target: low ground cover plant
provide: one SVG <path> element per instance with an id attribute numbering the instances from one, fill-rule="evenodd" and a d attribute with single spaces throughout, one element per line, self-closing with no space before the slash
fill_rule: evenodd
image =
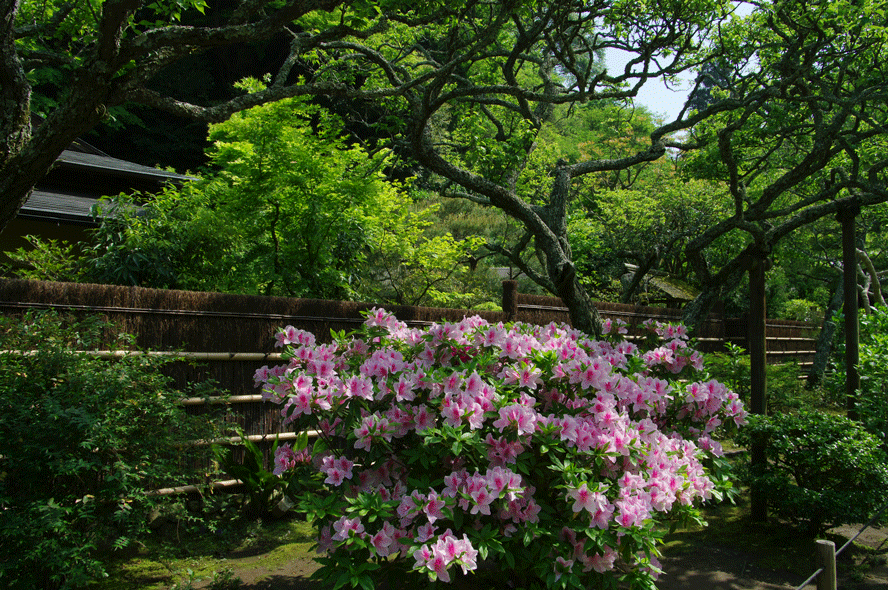
<path id="1" fill-rule="evenodd" d="M 181 461 L 184 442 L 214 437 L 217 425 L 212 419 L 189 416 L 177 401 L 184 394 L 174 391 L 160 369 L 165 360 L 145 355 L 107 361 L 83 352 L 100 346 L 102 331 L 114 328 L 96 321 L 78 321 L 51 313 L 27 314 L 24 318 L 0 317 L 0 454 L 0 587 L 11 589 L 80 588 L 106 575 L 102 557 L 137 541 L 147 530 L 148 512 L 167 502 L 149 490 L 182 482 L 193 477 L 192 463 Z M 200 448 L 187 451 L 190 457 L 199 458 Z"/>
<path id="2" fill-rule="evenodd" d="M 288 327 L 276 336 L 290 362 L 257 371 L 256 380 L 266 398 L 280 404 L 288 427 L 303 434 L 297 444 L 278 447 L 275 468 L 319 532 L 320 577 L 332 586 L 374 587 L 382 576 L 402 581 L 405 587 L 420 587 L 426 579 L 448 582 L 473 574 L 493 585 L 506 574 L 525 588 L 653 588 L 658 571 L 658 544 L 669 520 L 698 517 L 698 502 L 720 497 L 732 488 L 715 434 L 743 423 L 746 413 L 736 393 L 714 380 L 701 381 L 702 356 L 692 348 L 682 327 L 650 324 L 654 347 L 642 348 L 626 340 L 598 341 L 562 325 L 491 324 L 477 317 L 413 330 L 383 310 L 372 310 L 357 335 L 336 334 L 332 344 L 318 344 L 312 334 Z"/>

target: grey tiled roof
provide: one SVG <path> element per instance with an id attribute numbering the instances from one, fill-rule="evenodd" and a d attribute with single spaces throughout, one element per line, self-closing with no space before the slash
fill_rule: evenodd
<path id="1" fill-rule="evenodd" d="M 92 213 L 92 207 L 98 202 L 94 196 L 80 196 L 68 193 L 53 192 L 34 190 L 29 198 L 18 214 L 21 218 L 71 223 L 79 225 L 95 225 Z"/>
<path id="2" fill-rule="evenodd" d="M 181 182 L 191 179 L 191 177 L 146 166 L 111 157 L 83 142 L 75 142 L 70 149 L 64 151 L 57 160 L 57 167 L 65 170 L 76 177 L 85 178 L 113 178 L 125 183 L 134 182 L 142 186 L 155 186 L 158 190 L 167 182 Z M 38 184 L 19 213 L 19 217 L 60 223 L 80 225 L 96 225 L 92 211 L 98 200 L 103 194 L 86 190 L 75 183 L 69 188 L 57 182 L 49 187 Z M 111 193 L 116 192 L 107 187 L 103 186 Z"/>
<path id="3" fill-rule="evenodd" d="M 144 166 L 102 154 L 95 154 L 66 150 L 60 156 L 57 161 L 70 167 L 87 171 L 101 171 L 113 173 L 120 176 L 130 176 L 143 179 L 154 178 L 160 181 L 167 180 L 174 180 L 183 181 L 190 178 L 187 176 L 155 168 Z"/>

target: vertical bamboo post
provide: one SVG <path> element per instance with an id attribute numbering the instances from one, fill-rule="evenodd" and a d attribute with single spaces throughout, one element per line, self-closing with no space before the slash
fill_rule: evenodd
<path id="1" fill-rule="evenodd" d="M 836 558 L 835 543 L 831 541 L 823 540 L 816 540 L 816 546 L 817 566 L 823 570 L 817 579 L 817 590 L 837 590 Z"/>
<path id="2" fill-rule="evenodd" d="M 841 209 L 837 216 L 842 225 L 843 269 L 844 283 L 844 310 L 846 347 L 845 352 L 846 376 L 846 406 L 848 419 L 857 420 L 856 401 L 857 392 L 860 388 L 859 359 L 859 337 L 857 271 L 855 223 L 856 215 L 860 212 L 859 207 L 849 206 Z"/>
<path id="3" fill-rule="evenodd" d="M 766 348 L 766 320 L 765 277 L 768 259 L 762 255 L 757 255 L 750 261 L 749 276 L 750 306 L 749 313 L 748 338 L 750 361 L 750 409 L 753 414 L 767 415 Z M 751 517 L 754 522 L 767 522 L 767 501 L 761 492 L 753 490 L 751 497 Z M 754 442 L 751 449 L 751 466 L 753 471 L 764 466 L 767 460 L 763 442 Z"/>

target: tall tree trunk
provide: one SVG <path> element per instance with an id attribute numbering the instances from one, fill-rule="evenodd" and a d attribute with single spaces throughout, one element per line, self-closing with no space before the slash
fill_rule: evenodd
<path id="1" fill-rule="evenodd" d="M 572 326 L 596 338 L 600 337 L 602 333 L 602 318 L 584 288 L 579 282 L 574 265 L 567 263 L 556 285 L 558 295 L 569 310 L 569 314 Z"/>
<path id="2" fill-rule="evenodd" d="M 723 268 L 703 289 L 696 298 L 686 305 L 683 312 L 682 321 L 691 331 L 698 331 L 714 306 L 725 294 L 729 293 L 738 287 L 746 271 L 740 260 L 744 260 L 744 256 L 739 258 Z"/>
<path id="3" fill-rule="evenodd" d="M 13 28 L 20 0 L 0 0 L 0 168 L 24 146 L 30 136 L 30 105 L 31 89 L 20 61 L 15 50 Z"/>
<path id="4" fill-rule="evenodd" d="M 807 381 L 810 387 L 820 385 L 831 353 L 837 326 L 834 320 L 834 316 L 842 307 L 844 296 L 844 279 L 840 276 L 837 280 L 833 295 L 825 311 L 823 322 L 815 344 L 815 353 L 812 367 L 808 375 Z"/>
<path id="5" fill-rule="evenodd" d="M 658 254 L 655 250 L 647 256 L 641 265 L 639 265 L 634 274 L 629 285 L 625 288 L 621 298 L 621 303 L 630 303 L 634 294 L 638 289 L 644 278 L 651 269 L 655 265 L 659 258 Z"/>
<path id="6" fill-rule="evenodd" d="M 19 0 L 0 0 L 0 232 L 4 228 L 7 222 L 13 218 L 30 193 L 30 186 L 23 192 L 17 189 L 7 192 L 4 185 L 10 184 L 18 175 L 19 168 L 13 160 L 28 143 L 31 134 L 30 117 L 30 108 L 31 88 L 15 49 L 13 28 L 16 15 L 19 8 Z"/>

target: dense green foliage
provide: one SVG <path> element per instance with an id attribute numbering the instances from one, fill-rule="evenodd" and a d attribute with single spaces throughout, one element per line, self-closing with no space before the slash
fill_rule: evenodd
<path id="1" fill-rule="evenodd" d="M 279 502 L 282 497 L 279 493 L 284 485 L 278 475 L 266 468 L 266 460 L 264 454 L 257 444 L 244 435 L 242 430 L 237 431 L 241 439 L 237 446 L 243 447 L 243 455 L 241 461 L 235 458 L 234 445 L 228 444 L 214 444 L 212 448 L 214 456 L 220 467 L 227 475 L 242 482 L 246 491 L 243 495 L 244 499 L 241 509 L 246 517 L 268 517 L 276 498 Z M 274 445 L 273 452 L 277 450 L 277 444 Z"/>
<path id="2" fill-rule="evenodd" d="M 214 184 L 211 207 L 225 206 L 253 247 L 197 231 L 176 254 L 221 243 L 225 264 L 216 265 L 220 278 L 252 274 L 256 292 L 344 297 L 356 292 L 374 240 L 365 222 L 374 216 L 367 172 L 372 169 L 400 179 L 416 176 L 428 192 L 495 209 L 512 219 L 507 237 L 487 242 L 500 261 L 565 300 L 574 326 L 598 334 L 601 322 L 588 294 L 648 301 L 658 298 L 643 280 L 650 270 L 682 283 L 694 300 L 683 319 L 692 326 L 719 300 L 741 307 L 744 272 L 754 257 L 774 256 L 772 311 L 782 311 L 790 299 L 805 299 L 823 307 L 831 289 L 822 285 L 823 273 L 804 279 L 798 247 L 782 245 L 794 234 L 845 211 L 885 202 L 885 109 L 885 14 L 876 3 L 843 0 L 775 1 L 742 6 L 750 14 L 739 18 L 736 3 L 719 0 L 659 3 L 554 1 L 416 3 L 326 0 L 318 4 L 243 0 L 222 5 L 196 0 L 121 3 L 95 0 L 82 4 L 24 1 L 4 7 L 2 99 L 11 108 L 0 115 L 0 221 L 8 222 L 62 148 L 107 117 L 123 123 L 136 104 L 215 124 L 216 163 L 231 173 Z M 394 302 L 457 300 L 458 289 L 475 281 L 453 281 L 452 264 L 421 280 L 421 289 L 378 289 L 401 276 L 389 268 L 423 268 L 411 252 L 380 256 L 373 292 Z M 258 42 L 255 62 L 230 68 L 264 81 L 235 88 L 229 76 L 221 83 L 197 65 L 190 90 L 180 95 L 171 80 L 182 75 L 198 54 Z M 674 121 L 663 121 L 635 108 L 640 88 L 699 72 L 688 106 Z M 350 136 L 332 156 L 306 139 L 271 133 L 267 122 L 289 116 L 319 139 L 329 139 L 328 111 L 343 117 Z M 155 259 L 161 284 L 171 276 L 148 247 L 137 256 L 116 260 L 130 270 Z M 307 245 L 283 233 L 287 224 L 298 224 L 317 239 Z M 48 117 L 39 134 L 30 132 L 31 113 Z M 227 199 L 248 195 L 253 206 L 236 208 Z M 268 118 L 235 115 L 257 106 Z M 174 278 L 200 281 L 201 272 L 180 273 Z M 626 65 L 608 63 L 617 52 L 626 57 Z M 363 210 L 343 215 L 345 202 Z M 307 115 L 302 99 L 310 100 L 316 110 Z M 628 261 L 638 268 L 633 276 L 622 267 Z"/>
<path id="3" fill-rule="evenodd" d="M 22 279 L 67 282 L 79 282 L 88 281 L 91 277 L 88 259 L 84 256 L 81 245 L 49 239 L 44 239 L 34 235 L 29 235 L 24 238 L 28 245 L 4 253 L 10 261 L 0 264 L 4 276 L 13 276 Z"/>
<path id="4" fill-rule="evenodd" d="M 718 75 L 710 78 L 708 92 L 717 102 L 738 97 L 743 105 L 701 121 L 690 134 L 704 148 L 688 154 L 685 164 L 688 175 L 720 181 L 728 190 L 731 213 L 690 242 L 685 252 L 706 292 L 726 294 L 740 286 L 750 256 L 774 256 L 781 265 L 811 265 L 812 258 L 824 259 L 824 250 L 811 243 L 811 234 L 802 229 L 820 223 L 838 228 L 833 216 L 842 211 L 852 212 L 884 201 L 883 181 L 875 182 L 884 168 L 886 112 L 881 105 L 871 110 L 867 94 L 884 94 L 886 78 L 881 68 L 886 54 L 885 14 L 868 2 L 858 3 L 827 0 L 805 3 L 778 1 L 757 5 L 750 16 L 726 27 L 718 45 L 728 53 L 712 61 Z M 825 300 L 812 282 L 804 279 L 806 268 L 792 268 L 803 288 L 771 290 L 776 297 L 805 298 L 824 306 Z M 807 257 L 780 245 L 801 229 L 806 235 L 791 238 L 810 251 Z M 726 260 L 711 259 L 709 254 L 727 241 L 736 245 Z M 787 267 L 772 270 L 775 285 L 781 283 Z"/>
<path id="5" fill-rule="evenodd" d="M 457 237 L 439 225 L 438 204 L 409 198 L 406 185 L 388 180 L 380 172 L 391 164 L 386 152 L 371 153 L 356 143 L 347 141 L 342 122 L 332 114 L 298 100 L 287 100 L 244 111 L 210 129 L 212 171 L 179 187 L 170 187 L 158 195 L 135 198 L 121 195 L 101 204 L 103 216 L 87 259 L 78 263 L 88 269 L 75 279 L 151 287 L 334 299 L 360 299 L 389 304 L 471 307 L 495 299 L 483 272 L 473 273 L 467 263 L 484 240 L 464 231 Z M 56 245 L 42 244 L 29 259 L 23 252 L 17 257 L 38 269 L 18 272 L 49 279 Z"/>
<path id="6" fill-rule="evenodd" d="M 861 389 L 855 395 L 855 407 L 859 422 L 888 448 L 888 308 L 874 308 L 871 312 L 860 316 L 859 369 Z M 845 344 L 841 343 L 837 346 L 836 359 L 832 372 L 828 375 L 825 386 L 835 404 L 841 407 L 846 407 L 846 372 L 844 360 Z"/>
<path id="7" fill-rule="evenodd" d="M 812 408 L 822 403 L 822 392 L 818 390 L 808 390 L 802 378 L 802 368 L 795 362 L 772 364 L 767 365 L 767 391 L 768 413 L 772 414 Z M 729 343 L 725 352 L 707 354 L 705 358 L 706 370 L 716 379 L 724 383 L 740 395 L 741 399 L 746 403 L 750 402 L 751 386 L 751 376 L 750 357 L 743 348 Z"/>
<path id="8" fill-rule="evenodd" d="M 757 467 L 747 466 L 746 481 L 754 492 L 767 499 L 768 506 L 780 516 L 807 525 L 812 534 L 822 533 L 825 529 L 838 524 L 867 522 L 888 499 L 888 458 L 879 441 L 860 424 L 843 417 L 816 411 L 808 411 L 795 414 L 784 413 L 766 417 L 750 416 L 749 423 L 736 437 L 737 443 L 748 447 L 756 443 L 765 446 L 768 462 Z"/>
<path id="9" fill-rule="evenodd" d="M 80 588 L 104 575 L 102 556 L 136 542 L 147 530 L 148 511 L 169 503 L 149 491 L 186 481 L 202 474 L 200 449 L 189 448 L 188 460 L 182 461 L 183 444 L 212 436 L 217 428 L 211 420 L 186 415 L 183 406 L 176 401 L 184 394 L 174 391 L 159 369 L 164 361 L 143 354 L 110 362 L 85 353 L 97 346 L 105 326 L 95 321 L 73 322 L 54 314 L 33 314 L 21 319 L 4 316 L 0 321 L 0 465 L 0 585 L 8 589 Z"/>

